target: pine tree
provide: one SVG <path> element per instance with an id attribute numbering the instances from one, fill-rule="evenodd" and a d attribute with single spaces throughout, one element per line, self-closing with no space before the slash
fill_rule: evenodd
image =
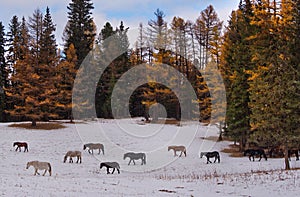
<path id="1" fill-rule="evenodd" d="M 43 28 L 41 38 L 41 50 L 40 55 L 41 53 L 41 58 L 40 62 L 41 64 L 52 65 L 56 65 L 57 63 L 57 46 L 55 38 L 55 34 L 54 34 L 56 29 L 54 24 L 53 23 L 52 18 L 50 12 L 50 10 L 47 6 L 46 11 L 46 13 L 43 20 Z"/>
<path id="2" fill-rule="evenodd" d="M 250 19 L 252 16 L 252 6 L 249 0 L 244 2 L 241 1 L 238 10 L 232 12 L 228 27 L 224 37 L 224 42 L 222 50 L 222 65 L 220 65 L 224 78 L 224 82 L 226 87 L 227 96 L 226 129 L 226 134 L 232 137 L 234 140 L 239 142 L 241 151 L 245 148 L 250 130 L 250 121 L 249 96 L 248 71 L 253 70 L 252 57 L 252 52 L 248 49 L 252 42 L 248 39 L 254 34 L 255 28 L 250 23 Z"/>
<path id="3" fill-rule="evenodd" d="M 76 66 L 77 70 L 84 59 L 93 48 L 94 43 L 96 34 L 96 27 L 92 17 L 92 13 L 91 10 L 94 9 L 93 4 L 90 0 L 72 0 L 67 8 L 68 10 L 68 21 L 67 25 L 65 29 L 65 53 L 69 47 L 71 43 L 74 45 L 78 59 Z"/>
<path id="4" fill-rule="evenodd" d="M 8 75 L 6 66 L 5 55 L 5 36 L 4 27 L 2 24 L 2 22 L 0 22 L 0 121 L 4 121 L 5 120 L 5 116 L 4 111 L 6 108 L 6 102 L 4 88 L 8 87 Z"/>
<path id="5" fill-rule="evenodd" d="M 7 34 L 7 46 L 8 48 L 6 57 L 8 66 L 12 69 L 13 69 L 13 66 L 20 57 L 20 49 L 21 45 L 20 40 L 20 23 L 17 16 L 13 16 L 13 17 L 10 22 L 9 27 L 9 31 Z"/>
<path id="6" fill-rule="evenodd" d="M 38 66 L 41 61 L 41 44 L 43 29 L 43 15 L 40 9 L 36 9 L 31 17 L 29 17 L 28 28 L 29 28 L 30 38 L 30 42 L 31 60 L 31 64 Z"/>

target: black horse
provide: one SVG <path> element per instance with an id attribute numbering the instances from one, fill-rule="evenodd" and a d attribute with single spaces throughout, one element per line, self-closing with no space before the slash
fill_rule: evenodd
<path id="1" fill-rule="evenodd" d="M 206 156 L 207 160 L 207 164 L 209 163 L 213 163 L 208 159 L 213 157 L 215 158 L 214 163 L 215 163 L 217 159 L 219 164 L 220 162 L 220 157 L 219 152 L 215 151 L 211 152 L 201 152 L 200 154 L 200 158 L 203 158 L 201 157 Z"/>
<path id="2" fill-rule="evenodd" d="M 21 152 L 21 147 L 24 147 L 24 152 L 27 151 L 28 153 L 28 144 L 25 142 L 14 142 L 13 145 L 13 147 L 17 146 L 17 148 L 15 150 L 16 152 L 19 148 L 19 152 Z"/>
<path id="3" fill-rule="evenodd" d="M 100 169 L 102 169 L 102 167 L 106 167 L 107 169 L 107 174 L 110 174 L 109 169 L 109 168 L 113 168 L 112 175 L 114 172 L 116 168 L 118 172 L 119 175 L 120 173 L 120 167 L 118 163 L 116 162 L 103 162 L 101 163 L 100 164 Z"/>
<path id="4" fill-rule="evenodd" d="M 299 160 L 299 156 L 298 149 L 292 149 L 288 150 L 288 157 L 291 162 L 291 158 L 290 157 L 294 154 L 295 154 L 296 160 L 297 162 Z"/>
<path id="5" fill-rule="evenodd" d="M 254 158 L 257 154 L 260 158 L 259 161 L 261 161 L 262 157 L 262 155 L 265 159 L 266 161 L 267 159 L 267 157 L 264 150 L 262 149 L 248 149 L 244 151 L 244 156 L 245 156 L 249 155 L 249 159 L 251 162 L 251 158 L 252 156 L 254 162 Z"/>

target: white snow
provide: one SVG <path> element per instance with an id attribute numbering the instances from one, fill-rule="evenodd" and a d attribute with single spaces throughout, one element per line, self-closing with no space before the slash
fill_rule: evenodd
<path id="1" fill-rule="evenodd" d="M 9 123 L 0 123 L 0 138 L 0 196 L 207 196 L 299 196 L 300 189 L 300 174 L 299 170 L 284 171 L 284 159 L 272 159 L 250 162 L 247 157 L 236 158 L 230 157 L 221 151 L 221 163 L 206 164 L 206 158 L 199 158 L 200 151 L 221 150 L 233 142 L 215 142 L 202 139 L 207 136 L 217 136 L 217 129 L 213 126 L 202 126 L 193 122 L 185 122 L 180 126 L 170 125 L 138 124 L 138 119 L 131 120 L 105 120 L 81 122 L 77 124 L 64 124 L 67 128 L 56 130 L 30 130 L 8 127 Z M 26 170 L 26 163 L 32 160 L 46 161 L 52 164 L 52 176 L 33 175 L 34 171 L 32 167 Z M 140 160 L 136 161 L 136 165 L 127 166 L 129 160 L 123 160 L 122 154 L 127 151 L 146 152 L 147 156 L 147 165 L 140 166 Z M 82 150 L 82 164 L 63 163 L 63 156 L 69 150 Z M 120 163 L 122 173 L 106 174 L 106 169 L 98 169 L 101 161 L 116 161 Z M 105 144 L 105 156 L 94 151 L 94 156 L 83 150 L 83 143 L 98 142 Z M 174 158 L 172 151 L 168 152 L 166 146 L 178 144 L 187 146 L 187 157 Z M 29 145 L 29 152 L 16 152 L 12 145 L 14 141 L 26 141 Z M 291 167 L 300 168 L 300 162 L 292 158 Z M 193 139 L 190 145 L 189 139 Z"/>

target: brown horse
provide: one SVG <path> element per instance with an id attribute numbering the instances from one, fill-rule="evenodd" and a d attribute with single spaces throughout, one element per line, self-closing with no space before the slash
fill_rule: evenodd
<path id="1" fill-rule="evenodd" d="M 21 147 L 24 147 L 24 152 L 27 151 L 28 153 L 28 144 L 25 142 L 14 142 L 13 145 L 13 147 L 17 146 L 17 148 L 15 150 L 16 152 L 19 148 L 19 152 L 21 152 Z"/>
<path id="2" fill-rule="evenodd" d="M 181 151 L 180 155 L 178 156 L 181 157 L 183 152 L 186 158 L 186 150 L 185 146 L 168 146 L 168 151 L 173 150 L 174 152 L 174 156 L 177 156 L 176 152 L 179 151 Z"/>
<path id="3" fill-rule="evenodd" d="M 81 164 L 81 152 L 79 151 L 69 151 L 65 154 L 64 158 L 64 162 L 63 160 L 64 164 L 69 156 L 69 163 L 73 163 L 73 161 L 72 157 L 77 157 L 77 159 L 76 163 L 80 162 Z"/>

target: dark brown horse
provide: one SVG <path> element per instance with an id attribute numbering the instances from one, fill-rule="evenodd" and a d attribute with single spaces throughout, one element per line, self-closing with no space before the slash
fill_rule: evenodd
<path id="1" fill-rule="evenodd" d="M 25 142 L 14 142 L 13 145 L 13 147 L 17 146 L 17 148 L 15 150 L 16 152 L 19 148 L 19 152 L 21 152 L 21 147 L 24 147 L 24 152 L 27 151 L 28 153 L 28 144 Z"/>
<path id="2" fill-rule="evenodd" d="M 250 162 L 252 157 L 254 162 L 254 158 L 257 154 L 260 158 L 259 161 L 261 161 L 262 157 L 263 156 L 267 162 L 267 157 L 264 150 L 262 149 L 248 149 L 244 151 L 244 156 L 250 155 L 249 156 L 249 161 L 250 159 Z"/>

